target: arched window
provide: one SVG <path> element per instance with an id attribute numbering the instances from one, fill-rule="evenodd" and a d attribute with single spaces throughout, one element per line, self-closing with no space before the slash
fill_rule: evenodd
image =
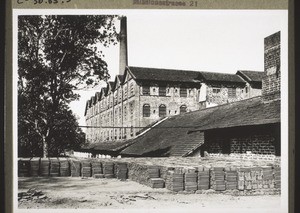
<path id="1" fill-rule="evenodd" d="M 150 105 L 148 104 L 144 104 L 143 107 L 143 117 L 150 117 Z"/>
<path id="2" fill-rule="evenodd" d="M 166 106 L 163 104 L 159 106 L 159 117 L 165 117 L 166 115 Z"/>
<path id="3" fill-rule="evenodd" d="M 187 112 L 187 106 L 186 105 L 182 105 L 181 107 L 180 105 L 180 114 Z"/>

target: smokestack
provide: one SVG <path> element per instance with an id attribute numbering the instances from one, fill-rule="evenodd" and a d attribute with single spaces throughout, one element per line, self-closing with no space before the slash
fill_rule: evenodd
<path id="1" fill-rule="evenodd" d="M 120 22 L 120 50 L 119 67 L 119 74 L 122 75 L 124 74 L 125 68 L 128 64 L 127 41 L 127 18 L 124 16 L 122 16 Z"/>

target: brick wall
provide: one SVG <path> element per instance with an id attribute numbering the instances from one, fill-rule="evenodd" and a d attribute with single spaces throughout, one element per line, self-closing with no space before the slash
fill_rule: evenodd
<path id="1" fill-rule="evenodd" d="M 264 97 L 264 101 L 268 101 L 281 98 L 280 97 L 280 82 L 281 78 L 280 59 L 280 32 L 275 33 L 269 36 L 264 39 L 264 69 L 265 75 L 263 79 L 262 86 L 262 94 Z"/>
<path id="2" fill-rule="evenodd" d="M 213 130 L 205 132 L 205 143 L 201 148 L 203 153 L 205 151 L 209 153 L 220 154 L 252 154 L 269 155 L 280 156 L 280 124 L 270 124 L 268 125 L 264 125 L 249 127 L 238 127 L 219 130 Z"/>

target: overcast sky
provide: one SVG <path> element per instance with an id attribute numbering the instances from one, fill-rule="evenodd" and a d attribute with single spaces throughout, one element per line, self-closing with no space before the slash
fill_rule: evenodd
<path id="1" fill-rule="evenodd" d="M 133 10 L 113 11 L 105 11 L 105 14 L 127 15 L 128 55 L 128 62 L 129 66 L 137 66 L 159 68 L 164 68 L 231 73 L 235 73 L 238 70 L 252 70 L 263 71 L 264 67 L 264 38 L 278 31 L 286 32 L 287 28 L 287 12 L 279 10 L 268 11 L 264 10 L 254 10 L 250 11 L 240 10 L 176 10 Z M 117 45 L 104 49 L 105 59 L 107 62 L 112 81 L 118 72 L 119 62 L 119 46 Z M 80 101 L 73 102 L 70 106 L 74 112 L 80 119 L 79 121 L 80 125 L 85 125 L 84 112 L 86 100 L 92 95 L 100 89 L 96 89 L 91 91 L 80 91 L 81 97 Z"/>

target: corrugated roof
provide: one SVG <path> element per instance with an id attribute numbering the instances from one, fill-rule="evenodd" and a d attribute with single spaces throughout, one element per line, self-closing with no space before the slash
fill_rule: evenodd
<path id="1" fill-rule="evenodd" d="M 276 101 L 268 103 L 262 102 L 262 97 L 258 97 L 241 101 L 196 111 L 191 112 L 171 117 L 162 122 L 141 136 L 132 140 L 135 142 L 120 153 L 123 154 L 141 156 L 183 156 L 190 151 L 201 145 L 200 138 L 201 131 L 210 129 L 234 127 L 239 126 L 259 125 L 264 124 L 276 123 L 280 122 L 280 101 Z"/>
<path id="2" fill-rule="evenodd" d="M 264 72 L 262 71 L 254 71 L 244 70 L 240 70 L 236 73 L 239 74 L 241 74 L 242 77 L 249 82 L 259 82 L 261 83 L 264 76 Z"/>

